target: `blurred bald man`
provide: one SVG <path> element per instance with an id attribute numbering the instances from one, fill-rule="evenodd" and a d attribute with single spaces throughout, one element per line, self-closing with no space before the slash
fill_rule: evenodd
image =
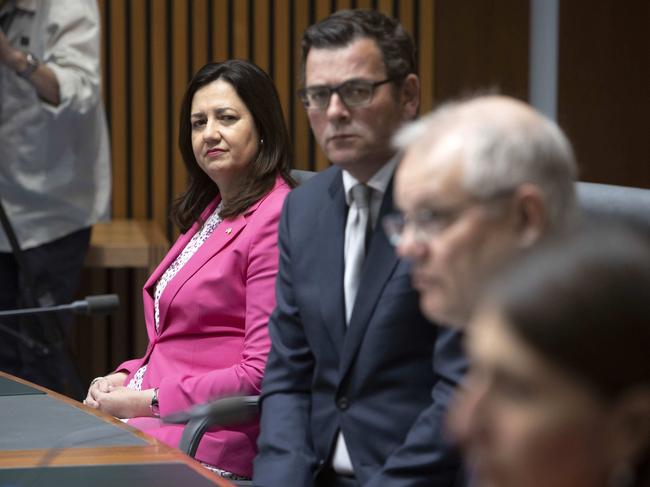
<path id="1" fill-rule="evenodd" d="M 504 96 L 484 96 L 461 102 L 450 103 L 402 129 L 395 137 L 395 145 L 405 153 L 396 173 L 394 192 L 398 213 L 385 217 L 384 226 L 399 255 L 412 260 L 412 283 L 420 292 L 420 305 L 427 318 L 455 327 L 463 327 L 467 322 L 481 284 L 499 266 L 522 249 L 532 245 L 545 235 L 568 227 L 577 216 L 575 191 L 576 165 L 570 143 L 557 125 L 524 103 Z"/>

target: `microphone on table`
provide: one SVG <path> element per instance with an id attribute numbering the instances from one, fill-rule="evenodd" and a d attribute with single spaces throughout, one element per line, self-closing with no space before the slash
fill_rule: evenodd
<path id="1" fill-rule="evenodd" d="M 103 295 L 88 296 L 82 300 L 78 300 L 68 304 L 8 310 L 0 311 L 0 318 L 7 317 L 52 313 L 70 311 L 76 314 L 95 315 L 110 314 L 116 311 L 119 306 L 119 296 L 115 294 L 107 294 Z"/>
<path id="2" fill-rule="evenodd" d="M 4 318 L 20 316 L 39 315 L 62 312 L 71 312 L 75 314 L 95 315 L 110 314 L 116 311 L 119 306 L 119 296 L 115 294 L 108 294 L 104 295 L 87 296 L 84 300 L 78 300 L 67 304 L 7 310 L 0 311 L 0 320 Z M 50 344 L 43 343 L 5 325 L 0 322 L 0 332 L 10 335 L 22 342 L 28 349 L 35 350 L 44 355 L 50 354 Z"/>
<path id="3" fill-rule="evenodd" d="M 206 419 L 210 424 L 231 425 L 245 423 L 253 419 L 258 415 L 259 407 L 259 396 L 232 396 L 218 399 L 210 402 L 194 406 L 188 410 L 170 414 L 160 419 L 164 422 L 171 424 L 183 424 L 195 419 Z"/>

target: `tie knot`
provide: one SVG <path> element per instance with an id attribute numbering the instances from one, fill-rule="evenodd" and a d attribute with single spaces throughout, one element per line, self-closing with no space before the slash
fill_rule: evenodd
<path id="1" fill-rule="evenodd" d="M 354 201 L 359 208 L 369 208 L 370 204 L 370 200 L 372 189 L 365 184 L 360 183 L 354 186 L 351 190 L 351 195 L 352 201 Z"/>

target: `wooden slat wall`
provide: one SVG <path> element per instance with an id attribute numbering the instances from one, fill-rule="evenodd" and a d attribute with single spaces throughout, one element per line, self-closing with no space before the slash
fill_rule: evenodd
<path id="1" fill-rule="evenodd" d="M 647 118 L 650 108 L 650 2 L 643 0 L 631 0 L 623 3 L 612 0 L 593 2 L 586 0 L 574 0 L 560 3 L 560 31 L 558 97 L 558 119 L 573 143 L 581 171 L 581 180 L 650 188 L 650 123 Z"/>

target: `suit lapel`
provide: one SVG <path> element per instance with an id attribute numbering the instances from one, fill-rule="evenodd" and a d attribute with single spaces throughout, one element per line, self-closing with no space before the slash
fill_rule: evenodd
<path id="1" fill-rule="evenodd" d="M 393 210 L 392 188 L 393 184 L 392 178 L 386 191 L 365 262 L 363 266 L 362 275 L 350 322 L 344 344 L 339 370 L 342 377 L 350 366 L 356 354 L 383 289 L 394 270 L 399 260 L 393 247 L 384 233 L 381 223 L 382 217 Z"/>
<path id="2" fill-rule="evenodd" d="M 167 312 L 171 303 L 182 286 L 202 267 L 215 255 L 221 251 L 225 246 L 234 241 L 245 226 L 246 222 L 244 215 L 238 215 L 231 220 L 229 219 L 223 221 L 215 228 L 213 232 L 190 259 L 182 267 L 171 281 L 170 280 L 161 297 L 159 305 L 159 334 L 163 331 L 167 322 Z"/>
<path id="3" fill-rule="evenodd" d="M 340 170 L 336 172 L 335 176 L 329 187 L 327 204 L 324 205 L 320 213 L 318 229 L 319 247 L 316 273 L 319 277 L 321 310 L 323 321 L 333 340 L 337 351 L 342 347 L 346 331 L 343 286 L 344 258 L 344 238 L 347 209 Z"/>

